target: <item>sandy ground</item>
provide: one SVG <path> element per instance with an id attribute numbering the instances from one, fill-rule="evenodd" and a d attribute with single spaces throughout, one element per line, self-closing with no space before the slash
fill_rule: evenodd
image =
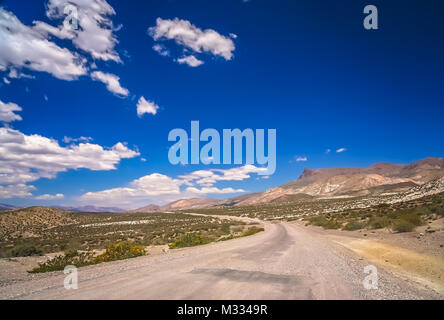
<path id="1" fill-rule="evenodd" d="M 386 229 L 373 231 L 365 230 L 354 231 L 352 232 L 333 230 L 325 230 L 317 227 L 307 226 L 312 231 L 318 233 L 347 248 L 364 258 L 395 273 L 400 277 L 410 279 L 420 285 L 431 288 L 444 296 L 444 218 L 439 220 L 431 221 L 425 226 L 417 228 L 414 232 L 402 233 L 393 233 Z M 305 224 L 299 221 L 299 225 Z M 432 232 L 426 232 L 432 230 Z"/>
<path id="2" fill-rule="evenodd" d="M 5 299 L 266 299 L 443 299 L 443 295 L 432 286 L 426 286 L 424 282 L 391 268 L 384 266 L 382 262 L 357 250 L 353 242 L 360 239 L 356 236 L 344 237 L 339 239 L 337 235 L 302 226 L 299 222 L 266 223 L 264 232 L 248 237 L 196 247 L 173 250 L 162 250 L 156 249 L 157 253 L 142 257 L 80 268 L 78 274 L 80 287 L 76 290 L 67 290 L 62 286 L 65 275 L 61 272 L 31 275 L 16 268 L 16 273 L 11 277 L 11 264 L 21 263 L 2 260 L 0 271 L 0 298 Z M 378 272 L 378 289 L 364 289 L 363 280 L 368 276 L 364 271 L 364 267 L 370 264 L 376 265 Z"/>

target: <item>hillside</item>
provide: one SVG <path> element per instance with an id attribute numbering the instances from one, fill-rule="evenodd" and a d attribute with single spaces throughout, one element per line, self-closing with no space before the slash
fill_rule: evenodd
<path id="1" fill-rule="evenodd" d="M 114 213 L 120 213 L 125 211 L 126 210 L 120 208 L 114 207 L 101 207 L 88 205 L 86 206 L 75 207 L 71 206 L 70 207 L 64 206 L 59 206 L 54 208 L 56 208 L 69 211 L 76 212 L 101 213 L 107 213 L 105 212 Z"/>
<path id="2" fill-rule="evenodd" d="M 374 195 L 383 195 L 389 193 L 395 193 L 404 192 L 410 189 L 424 184 L 439 178 L 444 177 L 444 158 L 429 158 L 406 165 L 402 165 L 383 163 L 374 164 L 368 168 L 342 168 L 320 169 L 305 169 L 298 179 L 260 193 L 245 197 L 240 201 L 236 202 L 235 205 L 242 206 L 275 202 L 281 199 L 295 198 L 307 196 L 318 198 L 343 198 Z"/>
<path id="3" fill-rule="evenodd" d="M 168 211 L 172 211 L 194 209 L 198 209 L 212 207 L 222 204 L 224 201 L 216 199 L 208 198 L 192 198 L 188 199 L 181 199 L 162 206 L 159 206 L 151 204 L 128 212 L 151 212 Z"/>
<path id="4" fill-rule="evenodd" d="M 0 211 L 5 210 L 11 210 L 19 208 L 17 207 L 12 205 L 1 203 L 0 204 Z"/>
<path id="5" fill-rule="evenodd" d="M 31 207 L 22 209 L 3 211 L 0 212 L 0 239 L 4 240 L 9 238 L 13 238 L 17 236 L 24 237 L 33 237 L 37 233 L 43 230 L 57 226 L 61 226 L 76 223 L 76 222 L 71 216 L 70 212 L 54 208 L 44 207 Z"/>
<path id="6" fill-rule="evenodd" d="M 320 199 L 341 199 L 371 196 L 377 197 L 404 193 L 427 184 L 444 176 L 444 158 L 428 158 L 406 165 L 383 163 L 378 163 L 366 168 L 341 168 L 319 169 L 305 169 L 298 179 L 265 191 L 242 195 L 222 200 L 206 198 L 181 199 L 163 206 L 149 205 L 130 212 L 150 212 L 201 209 L 216 207 L 245 206 L 264 204 L 282 204 Z"/>

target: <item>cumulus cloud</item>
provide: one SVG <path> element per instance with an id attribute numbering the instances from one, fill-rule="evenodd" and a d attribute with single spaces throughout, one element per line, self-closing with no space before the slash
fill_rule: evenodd
<path id="1" fill-rule="evenodd" d="M 336 150 L 337 153 L 341 153 L 347 151 L 347 149 L 345 148 L 340 148 Z"/>
<path id="2" fill-rule="evenodd" d="M 149 33 L 155 41 L 164 40 L 173 40 L 178 44 L 189 50 L 199 53 L 209 53 L 214 55 L 223 57 L 226 60 L 232 60 L 235 47 L 234 43 L 230 37 L 226 37 L 211 29 L 202 30 L 194 25 L 189 21 L 176 18 L 172 20 L 168 19 L 157 18 L 155 26 L 149 28 Z"/>
<path id="3" fill-rule="evenodd" d="M 117 76 L 113 74 L 108 73 L 104 73 L 100 71 L 96 71 L 92 73 L 91 74 L 91 78 L 94 80 L 103 82 L 106 86 L 109 91 L 115 94 L 123 96 L 128 96 L 129 92 L 128 89 L 122 87 L 119 82 L 120 78 Z"/>
<path id="4" fill-rule="evenodd" d="M 34 21 L 32 26 L 26 26 L 12 13 L 0 7 L 0 72 L 4 73 L 3 82 L 9 84 L 11 79 L 35 77 L 22 73 L 21 69 L 27 69 L 33 71 L 46 72 L 59 79 L 71 81 L 89 73 L 91 69 L 97 69 L 97 65 L 87 57 L 88 53 L 95 60 L 122 62 L 120 57 L 115 48 L 118 41 L 114 33 L 117 29 L 113 24 L 111 18 L 115 13 L 114 9 L 104 0 L 49 0 L 46 4 L 46 14 L 49 19 L 61 21 L 57 27 L 41 21 Z M 109 91 L 117 95 L 125 97 L 129 96 L 129 91 L 120 85 L 120 78 L 116 75 L 99 71 L 93 71 L 90 75 L 93 80 L 100 81 L 104 83 Z M 54 38 L 71 40 L 77 50 L 71 51 L 56 44 Z M 147 102 L 141 105 L 142 112 L 155 114 L 157 105 L 151 103 L 151 107 Z M 161 54 L 168 54 L 168 50 L 159 45 L 154 48 Z M 71 16 L 70 22 L 76 21 L 76 25 L 65 25 L 67 14 Z M 64 12 L 69 6 L 72 12 Z"/>
<path id="5" fill-rule="evenodd" d="M 10 128 L 2 127 L 0 130 L 0 153 L 2 156 L 0 159 L 0 184 L 14 184 L 34 181 L 42 177 L 49 178 L 54 178 L 58 172 L 66 171 L 69 169 L 77 169 L 84 168 L 92 170 L 114 170 L 121 159 L 132 158 L 139 155 L 139 153 L 130 149 L 120 142 L 108 149 L 96 144 L 86 143 L 73 144 L 66 147 L 61 147 L 56 140 L 41 136 L 36 134 L 32 135 L 27 135 L 17 130 Z"/>
<path id="6" fill-rule="evenodd" d="M 74 34 L 72 30 L 64 28 L 65 27 L 58 28 L 41 21 L 34 21 L 34 25 L 33 29 L 35 30 L 46 37 L 53 36 L 54 36 L 61 39 L 72 39 L 74 38 Z"/>
<path id="7" fill-rule="evenodd" d="M 55 178 L 59 172 L 64 172 L 71 169 L 87 169 L 95 171 L 102 170 L 112 170 L 116 169 L 116 165 L 123 159 L 132 158 L 138 156 L 138 152 L 130 149 L 124 144 L 119 142 L 110 148 L 106 148 L 96 144 L 86 143 L 73 144 L 63 147 L 55 140 L 37 134 L 27 135 L 17 130 L 7 127 L 0 127 L 0 198 L 22 197 L 29 196 L 34 187 L 27 184 L 42 178 Z"/>
<path id="8" fill-rule="evenodd" d="M 201 185 L 208 186 L 212 185 L 218 181 L 240 181 L 251 178 L 251 173 L 255 173 L 264 172 L 268 170 L 265 168 L 260 168 L 253 165 L 245 165 L 245 166 L 228 169 L 220 169 L 200 170 L 192 172 L 191 174 L 179 176 L 182 179 L 187 183 L 195 182 L 196 184 Z"/>
<path id="9" fill-rule="evenodd" d="M 186 191 L 197 195 L 218 194 L 226 194 L 241 193 L 246 191 L 242 189 L 224 188 L 220 189 L 216 187 L 204 187 L 200 189 L 193 187 L 190 187 L 186 188 Z"/>
<path id="10" fill-rule="evenodd" d="M 245 189 L 237 189 L 230 187 L 220 188 L 214 185 L 219 181 L 239 181 L 250 178 L 250 173 L 257 173 L 268 169 L 264 168 L 259 168 L 252 165 L 246 165 L 246 166 L 229 169 L 200 170 L 174 178 L 158 173 L 154 173 L 140 178 L 130 182 L 127 186 L 95 192 L 88 192 L 81 196 L 80 200 L 85 203 L 97 205 L 110 206 L 108 205 L 130 208 L 140 207 L 149 203 L 163 203 L 185 198 L 189 198 L 214 194 L 232 194 L 245 192 Z"/>
<path id="11" fill-rule="evenodd" d="M 57 28 L 49 27 L 42 24 L 37 24 L 36 27 L 40 30 L 60 38 L 70 38 L 76 47 L 91 54 L 95 59 L 99 59 L 107 61 L 110 60 L 117 62 L 122 62 L 119 56 L 115 49 L 115 45 L 119 42 L 113 32 L 115 28 L 110 17 L 116 14 L 114 10 L 105 0 L 48 0 L 46 15 L 52 19 L 65 19 L 66 15 L 64 10 L 67 5 L 74 5 L 77 11 L 78 29 L 70 28 L 65 29 L 63 24 Z"/>
<path id="12" fill-rule="evenodd" d="M 154 173 L 135 180 L 130 183 L 128 187 L 110 189 L 97 192 L 88 192 L 81 196 L 81 201 L 89 203 L 104 205 L 132 206 L 143 205 L 145 202 L 155 198 L 166 199 L 176 199 L 175 195 L 180 195 L 180 185 L 184 182 L 158 173 Z"/>
<path id="13" fill-rule="evenodd" d="M 4 122 L 7 123 L 12 122 L 17 120 L 18 121 L 22 120 L 21 116 L 20 116 L 14 113 L 17 111 L 22 111 L 22 108 L 16 104 L 12 103 L 5 103 L 0 100 L 0 122 Z"/>
<path id="14" fill-rule="evenodd" d="M 35 190 L 35 187 L 31 185 L 24 184 L 2 185 L 0 183 L 0 199 L 19 198 L 23 198 L 32 196 L 32 191 Z"/>
<path id="15" fill-rule="evenodd" d="M 68 49 L 62 48 L 47 39 L 42 33 L 35 29 L 22 24 L 16 16 L 0 7 L 0 70 L 4 71 L 16 68 L 25 68 L 35 71 L 51 73 L 54 77 L 65 80 L 73 80 L 87 73 L 84 60 L 78 54 L 70 52 Z"/>
<path id="16" fill-rule="evenodd" d="M 76 142 L 89 142 L 93 140 L 93 138 L 91 137 L 86 137 L 82 136 L 78 138 L 74 138 L 65 136 L 64 135 L 63 142 L 67 143 Z"/>
<path id="17" fill-rule="evenodd" d="M 64 198 L 64 194 L 59 194 L 61 193 L 53 195 L 47 194 L 45 194 L 38 196 L 35 197 L 36 200 L 53 200 L 62 199 Z"/>
<path id="18" fill-rule="evenodd" d="M 157 52 L 159 55 L 164 56 L 169 56 L 170 54 L 169 50 L 164 46 L 160 44 L 156 44 L 153 46 L 153 50 Z"/>
<path id="19" fill-rule="evenodd" d="M 192 56 L 188 56 L 177 59 L 177 62 L 180 64 L 186 64 L 191 67 L 197 67 L 203 64 L 204 64 L 204 62 L 196 58 L 195 56 L 191 55 Z"/>
<path id="20" fill-rule="evenodd" d="M 153 102 L 151 101 L 147 101 L 143 96 L 138 100 L 137 107 L 137 114 L 139 117 L 143 117 L 141 116 L 146 113 L 156 115 L 157 111 L 159 108 L 159 106 Z"/>

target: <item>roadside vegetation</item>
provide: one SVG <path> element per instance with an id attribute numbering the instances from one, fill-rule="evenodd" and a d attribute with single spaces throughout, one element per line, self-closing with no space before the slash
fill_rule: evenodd
<path id="1" fill-rule="evenodd" d="M 241 217 L 256 218 L 263 220 L 282 220 L 289 221 L 316 216 L 334 215 L 349 212 L 366 210 L 373 214 L 373 208 L 380 206 L 384 207 L 386 204 L 380 204 L 396 199 L 394 195 L 379 195 L 375 197 L 361 197 L 347 198 L 325 199 L 304 199 L 293 201 L 289 201 L 240 207 L 230 206 L 202 209 L 186 210 L 182 212 L 190 212 L 209 215 L 229 215 Z M 444 193 L 440 193 L 434 195 L 426 196 L 419 199 L 401 202 L 391 205 L 395 209 L 420 207 L 426 210 L 426 214 L 430 213 L 435 218 L 444 217 Z M 336 226 L 333 223 L 331 227 Z M 358 223 L 355 227 L 359 226 Z"/>
<path id="2" fill-rule="evenodd" d="M 177 239 L 172 243 L 169 246 L 170 249 L 174 249 L 186 247 L 190 247 L 194 246 L 201 245 L 216 241 L 225 241 L 242 237 L 249 236 L 265 230 L 261 228 L 254 226 L 245 229 L 237 227 L 231 229 L 230 235 L 224 235 L 218 238 L 212 237 L 211 238 L 200 235 L 202 234 L 191 233 L 183 235 Z"/>
<path id="3" fill-rule="evenodd" d="M 281 220 L 290 221 L 303 219 L 309 224 L 322 227 L 326 229 L 338 229 L 350 231 L 365 229 L 389 229 L 395 232 L 406 232 L 413 231 L 417 227 L 423 225 L 428 221 L 444 217 L 444 192 L 414 200 L 390 204 L 383 204 L 371 205 L 373 200 L 361 197 L 342 199 L 326 199 L 316 200 L 308 199 L 292 202 L 241 207 L 228 207 L 193 210 L 193 212 L 210 215 L 229 215 L 267 220 Z"/>
<path id="4" fill-rule="evenodd" d="M 346 210 L 339 212 L 311 216 L 304 219 L 308 224 L 322 227 L 325 229 L 340 229 L 350 231 L 365 229 L 371 230 L 380 229 L 388 229 L 394 232 L 409 232 L 414 231 L 416 227 L 424 225 L 429 221 L 444 217 L 444 194 L 440 194 L 434 195 L 406 202 L 391 204 L 382 204 L 369 208 Z"/>
<path id="5" fill-rule="evenodd" d="M 240 222 L 200 216 L 195 216 L 179 213 L 74 213 L 60 210 L 56 211 L 49 209 L 47 213 L 44 208 L 32 208 L 19 211 L 6 211 L 0 212 L 0 257 L 16 257 L 42 255 L 49 253 L 76 251 L 84 252 L 107 249 L 115 244 L 128 241 L 140 246 L 165 245 L 172 243 L 181 236 L 188 233 L 199 233 L 205 238 L 209 238 L 214 241 L 223 236 L 229 235 L 232 227 L 243 227 L 244 223 Z M 51 217 L 46 218 L 45 214 Z M 51 221 L 50 225 L 47 221 Z"/>
<path id="6" fill-rule="evenodd" d="M 45 262 L 40 264 L 29 272 L 32 273 L 40 273 L 63 270 L 67 265 L 73 265 L 79 268 L 84 266 L 119 260 L 127 259 L 145 255 L 146 251 L 144 246 L 138 245 L 128 242 L 123 242 L 121 243 L 115 244 L 107 248 L 104 253 L 97 255 L 90 251 L 86 252 L 81 252 L 74 250 L 67 251 L 64 255 L 59 255 Z"/>
<path id="7" fill-rule="evenodd" d="M 196 246 L 210 243 L 212 241 L 211 239 L 200 234 L 190 233 L 186 234 L 185 234 L 178 238 L 172 243 L 169 246 L 170 249 L 175 249 L 179 248 Z"/>

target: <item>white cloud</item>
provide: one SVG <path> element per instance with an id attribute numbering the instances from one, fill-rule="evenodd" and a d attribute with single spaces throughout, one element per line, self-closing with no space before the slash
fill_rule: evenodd
<path id="1" fill-rule="evenodd" d="M 110 189 L 97 192 L 88 192 L 81 196 L 80 201 L 87 203 L 93 203 L 97 205 L 115 205 L 125 207 L 135 207 L 139 205 L 143 205 L 155 199 L 169 199 L 174 200 L 178 198 L 177 195 L 180 195 L 180 186 L 183 182 L 158 173 L 154 173 L 140 178 L 130 183 L 128 187 Z"/>
<path id="2" fill-rule="evenodd" d="M 115 28 L 109 16 L 115 15 L 114 9 L 104 0 L 49 0 L 47 4 L 47 16 L 52 19 L 65 19 L 66 15 L 64 11 L 66 6 L 69 4 L 76 6 L 78 13 L 78 30 L 73 29 L 65 30 L 63 25 L 57 28 L 50 27 L 39 25 L 36 27 L 40 30 L 58 37 L 72 39 L 73 44 L 78 48 L 91 54 L 95 59 L 99 59 L 107 61 L 110 60 L 117 62 L 122 62 L 114 48 L 118 41 L 113 32 Z"/>
<path id="3" fill-rule="evenodd" d="M 17 130 L 7 127 L 0 127 L 0 198 L 5 198 L 29 196 L 34 187 L 27 184 L 42 178 L 55 178 L 59 172 L 64 172 L 71 169 L 87 169 L 95 171 L 102 170 L 112 170 L 116 169 L 116 165 L 123 159 L 132 158 L 138 156 L 138 152 L 130 149 L 121 142 L 116 143 L 112 148 L 105 148 L 97 144 L 85 143 L 74 144 L 64 147 L 60 146 L 58 141 L 37 134 L 27 135 Z"/>
<path id="4" fill-rule="evenodd" d="M 94 80 L 103 82 L 106 86 L 109 91 L 115 94 L 123 96 L 128 96 L 129 92 L 128 89 L 122 87 L 119 82 L 120 78 L 117 76 L 113 74 L 108 73 L 104 73 L 100 71 L 96 71 L 92 73 L 91 74 L 91 78 Z"/>
<path id="5" fill-rule="evenodd" d="M 199 170 L 192 173 L 174 178 L 158 173 L 154 173 L 140 178 L 133 181 L 124 187 L 115 188 L 96 192 L 90 192 L 86 193 L 80 197 L 81 201 L 88 204 L 107 206 L 116 206 L 130 208 L 136 208 L 151 203 L 155 203 L 159 204 L 185 198 L 189 198 L 211 194 L 229 194 L 245 192 L 243 189 L 236 189 L 231 187 L 219 188 L 213 185 L 219 181 L 240 181 L 249 178 L 251 173 L 257 173 L 263 170 L 268 170 L 265 168 L 258 168 L 252 165 L 247 165 L 242 167 L 227 169 Z"/>
<path id="6" fill-rule="evenodd" d="M 5 77 L 4 76 L 3 80 L 5 84 L 10 84 L 11 82 Z"/>
<path id="7" fill-rule="evenodd" d="M 156 115 L 157 111 L 159 108 L 159 106 L 153 102 L 151 101 L 147 101 L 143 96 L 138 100 L 137 107 L 137 114 L 139 117 L 143 117 L 141 116 L 146 113 Z"/>
<path id="8" fill-rule="evenodd" d="M 347 151 L 347 149 L 345 148 L 340 148 L 336 150 L 337 153 L 341 153 Z"/>
<path id="9" fill-rule="evenodd" d="M 77 142 L 89 142 L 93 140 L 93 138 L 91 137 L 86 137 L 82 136 L 78 138 L 73 138 L 65 136 L 64 137 L 62 141 L 66 143 Z"/>
<path id="10" fill-rule="evenodd" d="M 160 44 L 156 44 L 153 46 L 153 50 L 157 52 L 159 55 L 164 56 L 169 56 L 170 54 L 169 50 L 164 46 Z"/>
<path id="11" fill-rule="evenodd" d="M 180 64 L 186 64 L 191 67 L 197 67 L 203 64 L 204 64 L 204 62 L 196 58 L 195 56 L 191 55 L 192 56 L 188 56 L 177 59 L 177 62 Z"/>
<path id="12" fill-rule="evenodd" d="M 47 194 L 45 194 L 38 196 L 35 197 L 36 200 L 53 200 L 62 199 L 64 198 L 64 194 L 59 194 L 61 193 L 53 195 Z"/>
<path id="13" fill-rule="evenodd" d="M 222 169 L 200 170 L 192 172 L 191 174 L 179 176 L 182 179 L 187 183 L 195 182 L 199 185 L 207 186 L 212 185 L 218 181 L 240 181 L 251 178 L 250 173 L 257 173 L 262 172 L 268 170 L 265 168 L 260 168 L 253 165 L 245 165 L 245 166 L 228 169 Z"/>
<path id="14" fill-rule="evenodd" d="M 67 80 L 72 80 L 86 74 L 87 70 L 84 64 L 85 62 L 78 54 L 70 52 L 68 49 L 62 48 L 50 41 L 41 33 L 31 27 L 23 25 L 15 15 L 0 7 L 0 70 L 4 71 L 13 68 L 27 68 L 34 71 L 47 72 L 60 79 Z"/>
<path id="15" fill-rule="evenodd" d="M 235 46 L 232 40 L 228 37 L 226 37 L 211 29 L 202 30 L 192 24 L 189 21 L 176 18 L 172 20 L 167 19 L 157 18 L 156 22 L 156 26 L 149 28 L 149 33 L 156 41 L 164 39 L 173 40 L 178 44 L 198 53 L 206 52 L 223 57 L 226 60 L 231 60 L 233 56 L 233 51 L 235 50 Z"/>
<path id="16" fill-rule="evenodd" d="M 331 151 L 331 149 L 326 149 L 325 154 L 329 154 Z"/>
<path id="17" fill-rule="evenodd" d="M 295 161 L 298 162 L 304 162 L 308 160 L 308 158 L 304 156 L 297 156 L 299 157 L 295 157 Z"/>
<path id="18" fill-rule="evenodd" d="M 138 152 L 129 149 L 123 144 L 119 142 L 109 149 L 96 144 L 86 143 L 73 144 L 66 147 L 61 147 L 57 141 L 36 134 L 32 135 L 26 135 L 17 130 L 4 127 L 0 129 L 0 154 L 2 154 L 0 161 L 0 184 L 4 184 L 21 183 L 34 181 L 42 177 L 49 178 L 54 178 L 57 173 L 65 171 L 69 169 L 77 169 L 84 168 L 92 170 L 114 170 L 121 159 L 132 158 L 139 155 Z"/>
<path id="19" fill-rule="evenodd" d="M 50 36 L 54 36 L 61 39 L 72 39 L 74 38 L 74 34 L 72 30 L 71 29 L 67 29 L 63 27 L 59 28 L 53 26 L 41 21 L 33 21 L 34 25 L 33 29 L 35 30 L 46 37 L 46 38 Z"/>
<path id="20" fill-rule="evenodd" d="M 35 187 L 31 185 L 23 184 L 4 185 L 4 186 L 0 184 L 0 199 L 7 199 L 16 197 L 17 198 L 23 198 L 32 196 L 32 191 L 35 190 Z"/>
<path id="21" fill-rule="evenodd" d="M 199 195 L 214 194 L 227 194 L 242 193 L 246 191 L 242 189 L 224 188 L 220 189 L 216 187 L 204 187 L 200 189 L 193 187 L 189 187 L 185 189 L 188 192 Z"/>
<path id="22" fill-rule="evenodd" d="M 12 103 L 5 103 L 0 100 L 0 122 L 5 122 L 7 123 L 12 122 L 18 120 L 18 121 L 22 120 L 21 116 L 20 116 L 14 113 L 17 111 L 22 111 L 22 108 L 16 104 Z"/>
<path id="23" fill-rule="evenodd" d="M 14 79 L 25 78 L 29 79 L 33 79 L 36 77 L 17 71 L 17 70 L 12 68 L 9 73 L 8 76 L 9 78 Z"/>

